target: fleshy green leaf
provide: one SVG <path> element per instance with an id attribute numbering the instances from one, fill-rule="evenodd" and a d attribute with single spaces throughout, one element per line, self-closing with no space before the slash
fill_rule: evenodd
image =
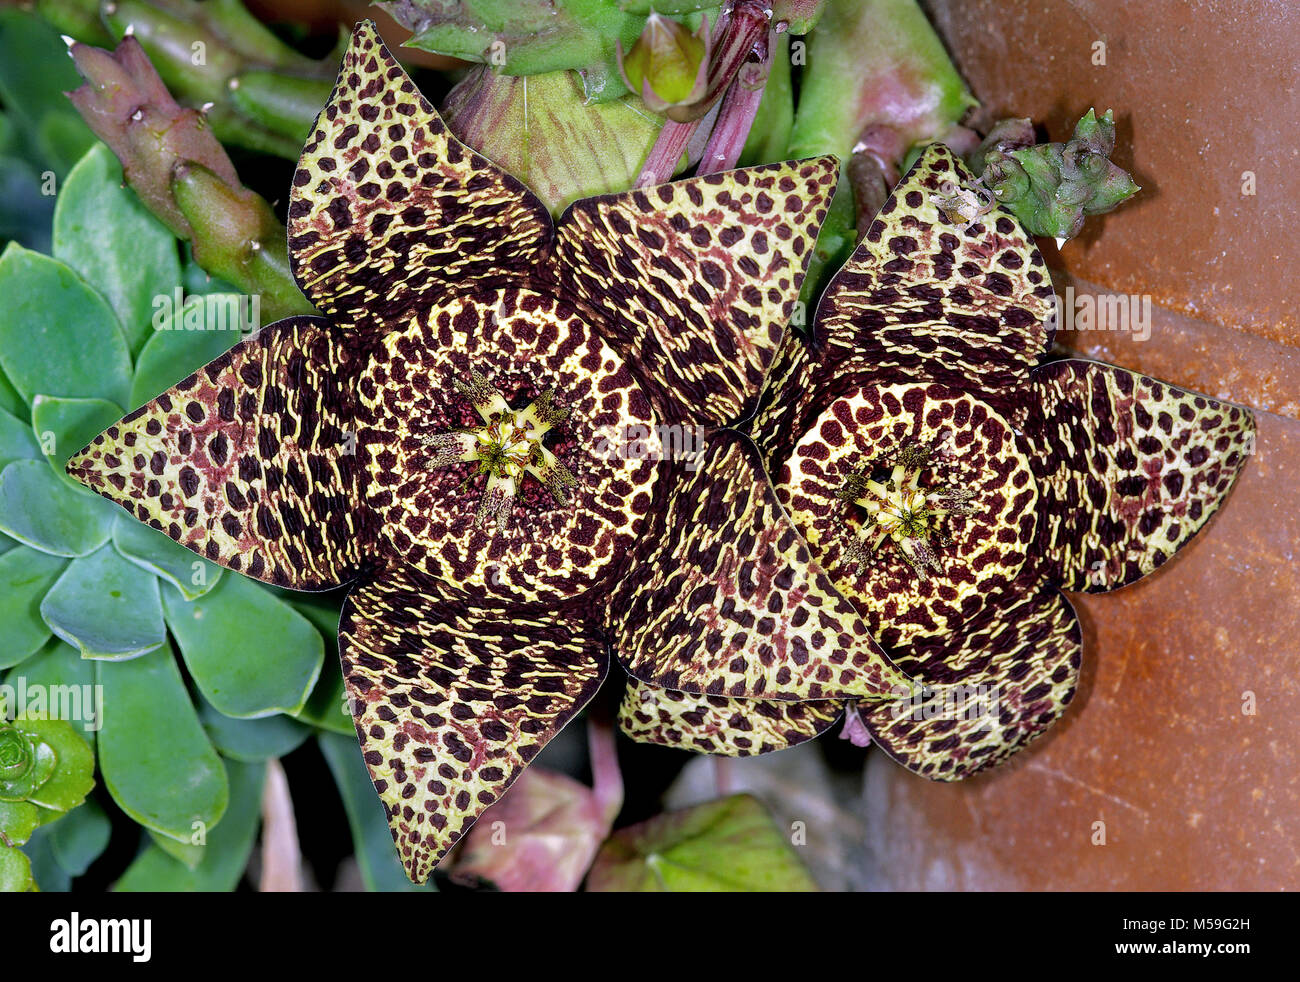
<path id="1" fill-rule="evenodd" d="M 77 650 L 54 637 L 43 649 L 9 673 L 5 682 L 17 689 L 22 685 L 27 697 L 15 710 L 34 716 L 48 715 L 75 723 L 79 733 L 93 745 L 96 732 L 100 724 L 99 705 L 95 699 L 95 663 L 81 658 Z"/>
<path id="2" fill-rule="evenodd" d="M 140 352 L 131 389 L 130 407 L 136 409 L 210 362 L 245 338 L 244 334 L 230 325 L 240 322 L 232 316 L 232 306 L 243 302 L 243 297 L 232 293 L 216 293 L 198 297 L 192 296 L 185 300 L 179 317 L 166 317 L 155 323 L 156 327 Z M 191 330 L 185 327 L 187 313 L 191 314 Z M 192 329 L 195 324 L 201 324 L 204 329 Z"/>
<path id="3" fill-rule="evenodd" d="M 196 869 L 206 853 L 207 845 L 190 842 L 182 842 L 163 835 L 151 829 L 147 832 L 154 845 L 168 855 L 180 862 L 189 870 Z"/>
<path id="4" fill-rule="evenodd" d="M 21 420 L 27 418 L 29 414 L 29 408 L 11 384 L 0 367 L 0 409 Z"/>
<path id="5" fill-rule="evenodd" d="M 53 749 L 56 756 L 56 767 L 52 776 L 27 798 L 33 805 L 59 812 L 66 812 L 80 805 L 94 785 L 94 752 L 69 721 L 61 719 L 28 720 L 15 724 L 25 732 L 37 738 Z"/>
<path id="6" fill-rule="evenodd" d="M 66 397 L 97 397 L 125 405 L 130 390 L 131 362 L 128 345 L 109 304 L 64 263 L 10 242 L 0 259 L 0 365 L 16 390 L 29 404 L 36 394 Z"/>
<path id="7" fill-rule="evenodd" d="M 292 601 L 292 605 L 315 626 L 322 636 L 326 654 L 320 678 L 307 701 L 295 717 L 302 722 L 347 736 L 355 736 L 355 723 L 346 702 L 346 696 L 338 654 L 337 638 L 340 615 L 339 604 L 314 599 L 308 600 Z"/>
<path id="8" fill-rule="evenodd" d="M 12 460 L 38 458 L 42 455 L 30 426 L 22 420 L 0 409 L 0 471 Z"/>
<path id="9" fill-rule="evenodd" d="M 23 845 L 40 824 L 37 806 L 25 801 L 0 801 L 0 833 L 13 845 Z"/>
<path id="10" fill-rule="evenodd" d="M 603 892 L 725 892 L 815 891 L 817 887 L 790 844 L 761 804 L 749 795 L 738 795 L 675 812 L 670 812 L 616 832 L 601 849 L 588 877 L 587 890 Z"/>
<path id="11" fill-rule="evenodd" d="M 258 719 L 234 719 L 223 715 L 205 702 L 200 708 L 200 718 L 214 746 L 227 758 L 247 762 L 261 762 L 286 755 L 302 744 L 312 732 L 309 727 L 285 715 L 278 714 Z"/>
<path id="12" fill-rule="evenodd" d="M 203 696 L 222 714 L 237 718 L 256 718 L 280 712 L 293 714 L 300 711 L 319 675 L 323 661 L 324 646 L 319 633 L 304 617 L 253 581 L 243 576 L 225 576 L 211 592 L 189 603 L 171 588 L 163 592 L 167 621 L 178 642 L 187 666 Z"/>
<path id="13" fill-rule="evenodd" d="M 80 399 L 45 396 L 39 394 L 33 399 L 32 414 L 32 429 L 46 458 L 58 476 L 73 485 L 79 487 L 66 473 L 64 468 L 69 457 L 86 447 L 96 435 L 119 420 L 125 412 L 116 404 L 100 399 Z"/>
<path id="14" fill-rule="evenodd" d="M 88 556 L 73 560 L 41 604 L 41 615 L 52 630 L 70 644 L 76 646 L 85 658 L 116 660 L 132 658 L 160 647 L 166 638 L 157 579 L 141 567 L 124 559 L 109 545 Z"/>
<path id="15" fill-rule="evenodd" d="M 121 165 L 108 147 L 100 143 L 91 148 L 69 174 L 59 194 L 54 216 L 53 255 L 76 271 L 110 302 L 133 350 L 138 350 L 149 334 L 157 297 L 167 298 L 180 283 L 181 273 L 176 241 L 172 233 L 146 210 L 133 191 L 124 185 Z"/>
<path id="16" fill-rule="evenodd" d="M 50 629 L 40 616 L 40 604 L 45 595 L 58 579 L 66 564 L 66 560 L 20 545 L 0 556 L 0 668 L 7 668 L 23 662 L 38 651 L 50 639 Z"/>
<path id="17" fill-rule="evenodd" d="M 9 893 L 28 892 L 33 889 L 34 883 L 31 873 L 30 860 L 21 850 L 0 845 L 0 893 Z"/>
<path id="18" fill-rule="evenodd" d="M 432 889 L 432 878 L 421 886 L 414 885 L 407 876 L 393 844 L 383 806 L 376 797 L 355 736 L 351 737 L 322 732 L 318 741 L 339 790 L 352 833 L 357 862 L 367 890 L 386 892 L 424 891 Z"/>
<path id="19" fill-rule="evenodd" d="M 129 661 L 96 663 L 103 702 L 103 724 L 98 736 L 100 768 L 104 783 L 120 808 L 139 823 L 183 842 L 190 842 L 197 831 L 205 833 L 216 825 L 226 810 L 229 791 L 224 765 L 206 737 L 168 645 L 160 649 Z"/>
<path id="20" fill-rule="evenodd" d="M 223 573 L 221 568 L 200 558 L 193 552 L 178 544 L 168 536 L 122 513 L 118 515 L 112 534 L 113 544 L 119 554 L 129 561 L 162 578 L 179 590 L 187 600 L 202 596 L 216 586 Z"/>
<path id="21" fill-rule="evenodd" d="M 72 877 L 82 876 L 91 864 L 103 853 L 110 839 L 111 823 L 103 808 L 92 798 L 70 812 L 50 830 L 49 841 L 55 857 L 61 867 Z"/>
<path id="22" fill-rule="evenodd" d="M 224 892 L 233 890 L 238 884 L 246 868 L 259 827 L 261 794 L 265 776 L 265 764 L 246 764 L 232 761 L 227 764 L 230 777 L 230 804 L 226 817 L 210 834 L 201 860 L 195 869 L 190 869 L 155 845 L 148 846 L 136 859 L 113 889 L 122 892 L 152 891 L 167 892 Z"/>
<path id="23" fill-rule="evenodd" d="M 111 502 L 59 478 L 45 462 L 37 460 L 20 460 L 10 463 L 0 474 L 0 530 L 17 540 L 51 555 L 73 557 L 89 555 L 108 541 L 117 509 Z"/>

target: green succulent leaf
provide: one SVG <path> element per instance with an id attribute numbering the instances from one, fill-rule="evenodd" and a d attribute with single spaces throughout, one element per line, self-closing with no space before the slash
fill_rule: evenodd
<path id="1" fill-rule="evenodd" d="M 42 745 L 49 748 L 57 764 L 50 777 L 42 783 L 27 797 L 36 806 L 56 812 L 67 812 L 80 805 L 94 786 L 94 752 L 70 721 L 60 719 L 29 719 L 18 724 L 22 730 Z"/>
<path id="2" fill-rule="evenodd" d="M 138 565 L 124 559 L 110 546 L 106 545 L 89 556 L 73 560 L 41 603 L 41 615 L 51 629 L 68 643 L 78 648 L 84 658 L 118 660 L 133 658 L 161 647 L 166 637 L 157 578 Z"/>
<path id="3" fill-rule="evenodd" d="M 218 357 L 246 337 L 241 331 L 229 329 L 231 306 L 241 304 L 242 298 L 234 293 L 210 293 L 185 299 L 179 314 L 160 319 L 139 354 L 131 389 L 129 404 L 133 411 Z M 205 329 L 185 329 L 187 311 L 192 325 L 203 324 Z M 227 329 L 206 329 L 219 324 L 227 325 Z"/>
<path id="4" fill-rule="evenodd" d="M 131 360 L 127 342 L 110 305 L 65 263 L 10 242 L 0 257 L 0 343 L 0 365 L 18 393 L 29 403 L 38 394 L 67 397 L 98 397 L 123 405 L 130 394 Z"/>
<path id="5" fill-rule="evenodd" d="M 288 716 L 278 714 L 258 719 L 234 719 L 223 715 L 205 702 L 200 708 L 200 718 L 214 746 L 227 758 L 249 763 L 262 762 L 288 754 L 302 744 L 312 734 L 309 727 Z"/>
<path id="6" fill-rule="evenodd" d="M 146 827 L 183 842 L 192 842 L 195 836 L 215 827 L 227 809 L 229 792 L 226 770 L 203 730 L 169 645 L 127 662 L 97 662 L 97 676 L 103 692 L 102 727 L 98 735 L 100 768 L 107 789 L 122 810 Z"/>
<path id="7" fill-rule="evenodd" d="M 586 889 L 601 892 L 729 892 L 815 891 L 817 887 L 790 844 L 762 805 L 752 796 L 738 795 L 675 812 L 667 813 L 614 833 L 601 849 L 589 875 Z"/>
<path id="8" fill-rule="evenodd" d="M 16 689 L 21 685 L 28 696 L 23 703 L 14 707 L 15 711 L 36 717 L 49 716 L 75 723 L 79 731 L 92 746 L 100 721 L 98 704 L 94 702 L 95 663 L 81 658 L 78 651 L 57 638 L 53 638 L 38 652 L 8 674 L 5 681 Z"/>
<path id="9" fill-rule="evenodd" d="M 24 138 L 32 144 L 23 148 L 27 154 L 36 156 L 62 174 L 77 161 L 94 141 L 94 137 L 62 94 L 80 83 L 57 31 L 29 12 L 12 7 L 0 8 L 0 101 L 15 118 Z"/>
<path id="10" fill-rule="evenodd" d="M 321 634 L 325 647 L 326 655 L 320 677 L 306 703 L 295 716 L 304 723 L 347 736 L 355 736 L 355 723 L 346 702 L 346 695 L 338 654 L 337 640 L 340 615 L 339 605 L 314 599 L 293 601 L 292 606 L 311 622 Z"/>
<path id="11" fill-rule="evenodd" d="M 148 337 L 157 297 L 168 297 L 182 279 L 175 236 L 142 205 L 135 193 L 124 185 L 121 165 L 108 147 L 100 142 L 90 149 L 70 173 L 59 195 L 54 215 L 53 255 L 76 271 L 111 303 L 132 350 L 138 350 Z"/>
<path id="12" fill-rule="evenodd" d="M 51 631 L 40 615 L 41 601 L 60 576 L 66 564 L 65 560 L 25 546 L 19 546 L 0 555 L 0 668 L 8 668 L 21 663 L 37 653 L 50 637 Z"/>
<path id="13" fill-rule="evenodd" d="M 181 649 L 186 665 L 204 697 L 223 715 L 244 719 L 300 711 L 319 677 L 325 649 L 320 634 L 307 619 L 252 580 L 242 576 L 224 576 L 212 591 L 189 603 L 171 588 L 163 594 L 167 621 Z"/>
<path id="14" fill-rule="evenodd" d="M 120 419 L 125 413 L 118 405 L 101 399 L 89 399 L 54 397 L 37 394 L 32 403 L 32 430 L 44 455 L 58 476 L 74 487 L 81 487 L 66 474 L 65 465 L 70 456 L 86 447 L 99 433 Z"/>
<path id="15" fill-rule="evenodd" d="M 228 892 L 237 886 L 246 868 L 259 829 L 261 796 L 265 775 L 265 764 L 227 763 L 230 779 L 230 804 L 226 815 L 219 826 L 212 830 L 200 861 L 192 870 L 156 845 L 150 845 L 138 856 L 114 887 L 117 892 Z"/>
<path id="16" fill-rule="evenodd" d="M 204 595 L 216 586 L 223 573 L 222 568 L 199 558 L 196 554 L 177 543 L 168 536 L 122 513 L 118 515 L 112 531 L 112 543 L 122 557 L 165 580 L 182 593 L 187 601 Z"/>
<path id="17" fill-rule="evenodd" d="M 55 556 L 76 557 L 89 555 L 109 540 L 117 509 L 111 502 L 61 479 L 43 460 L 19 460 L 8 464 L 0 474 L 0 530 L 18 541 Z"/>
<path id="18" fill-rule="evenodd" d="M 207 850 L 206 844 L 198 844 L 191 842 L 182 842 L 163 835 L 153 830 L 147 830 L 154 845 L 165 853 L 181 863 L 189 870 L 196 869 L 203 859 Z"/>
<path id="19" fill-rule="evenodd" d="M 0 845 L 0 893 L 11 893 L 30 892 L 36 888 L 33 880 L 30 860 L 21 850 Z"/>
<path id="20" fill-rule="evenodd" d="M 0 801 L 0 834 L 14 846 L 26 844 L 32 833 L 41 825 L 37 806 L 25 801 Z"/>
<path id="21" fill-rule="evenodd" d="M 49 842 L 58 863 L 72 878 L 82 876 L 93 862 L 104 852 L 109 842 L 111 831 L 111 822 L 101 806 L 92 798 L 70 812 L 49 831 Z"/>
<path id="22" fill-rule="evenodd" d="M 318 739 L 319 746 L 329 766 L 341 796 L 352 834 L 357 861 L 362 879 L 368 890 L 380 892 L 412 892 L 432 889 L 432 879 L 417 887 L 408 877 L 395 850 L 382 804 L 378 801 L 355 737 L 322 732 Z"/>
<path id="23" fill-rule="evenodd" d="M 5 375 L 1 366 L 0 368 L 0 409 L 12 416 L 21 420 L 29 418 L 29 408 Z"/>
<path id="24" fill-rule="evenodd" d="M 0 471 L 13 460 L 39 458 L 42 454 L 31 427 L 22 420 L 0 409 Z"/>
<path id="25" fill-rule="evenodd" d="M 483 0 L 449 3 L 439 0 L 391 0 L 380 5 L 415 34 L 406 45 L 449 56 L 487 63 L 504 75 L 529 76 L 566 69 L 581 70 L 587 99 L 600 102 L 628 94 L 617 69 L 617 41 L 627 50 L 638 38 L 646 21 L 645 13 L 628 14 L 619 0 L 571 0 L 559 6 L 551 0 Z M 718 3 L 704 6 L 711 23 L 717 23 Z"/>

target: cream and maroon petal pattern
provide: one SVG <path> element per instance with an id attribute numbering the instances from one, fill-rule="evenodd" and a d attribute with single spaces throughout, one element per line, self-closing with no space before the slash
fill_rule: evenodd
<path id="1" fill-rule="evenodd" d="M 316 590 L 339 585 L 355 573 L 369 533 L 355 508 L 355 442 L 349 433 L 355 356 L 342 348 L 339 334 L 320 318 L 296 317 L 271 324 L 105 431 L 67 463 L 68 474 L 206 559 L 261 580 L 291 589 Z"/>
<path id="2" fill-rule="evenodd" d="M 526 601 L 571 596 L 587 590 L 615 559 L 626 553 L 643 533 L 659 473 L 656 418 L 627 366 L 578 309 L 532 290 L 509 288 L 435 299 L 375 344 L 358 387 L 361 423 L 358 428 L 364 501 L 377 517 L 381 551 L 393 561 L 411 563 L 469 592 Z M 472 462 L 431 468 L 435 451 L 428 439 L 481 423 L 470 398 L 456 388 L 474 372 L 512 406 L 527 404 L 553 389 L 553 405 L 566 415 L 548 438 L 547 447 L 574 478 L 565 504 L 530 474 L 526 477 L 502 528 L 476 520 L 488 479 Z"/>
<path id="3" fill-rule="evenodd" d="M 978 197 L 971 172 L 948 148 L 937 144 L 928 148 L 887 200 L 852 257 L 827 288 L 817 312 L 813 337 L 821 350 L 820 377 L 834 377 L 848 361 L 850 369 L 871 371 L 880 382 L 923 377 L 974 393 L 1004 409 L 1028 381 L 1028 374 L 1050 341 L 1048 320 L 1054 309 L 1052 284 L 1039 250 L 1012 214 L 998 205 L 969 224 L 958 212 Z"/>
<path id="4" fill-rule="evenodd" d="M 1037 495 L 1029 464 L 1008 424 L 994 409 L 974 397 L 932 382 L 860 387 L 834 400 L 804 433 L 784 466 L 774 476 L 777 495 L 810 547 L 814 560 L 827 571 L 838 590 L 860 609 L 871 633 L 889 650 L 912 639 L 950 633 L 978 612 L 990 593 L 1004 589 L 1017 578 L 1035 539 Z M 854 474 L 888 471 L 908 447 L 924 447 L 933 453 L 922 478 L 923 487 L 951 486 L 972 492 L 970 514 L 949 514 L 943 525 L 953 541 L 935 547 L 940 568 L 922 578 L 891 541 L 883 543 L 867 559 L 855 554 L 867 512 L 838 496 Z"/>
<path id="5" fill-rule="evenodd" d="M 642 549 L 608 598 L 614 651 L 632 676 L 660 687 L 711 695 L 782 700 L 817 700 L 851 696 L 880 697 L 905 680 L 875 644 L 853 606 L 835 590 L 775 498 L 753 444 L 740 434 L 723 430 L 709 435 L 694 460 L 672 460 L 663 509 L 657 510 Z"/>
<path id="6" fill-rule="evenodd" d="M 595 693 L 608 670 L 608 647 L 579 616 L 558 609 L 522 605 L 481 607 L 449 596 L 433 579 L 409 567 L 399 567 L 354 590 L 344 604 L 339 634 L 344 679 L 367 767 L 383 805 L 401 858 L 412 880 L 422 883 L 445 853 L 492 802 L 496 801 L 537 753 Z"/>
<path id="7" fill-rule="evenodd" d="M 956 634 L 917 641 L 909 647 L 893 650 L 893 657 L 924 687 L 913 696 L 890 703 L 858 703 L 855 710 L 880 748 L 908 769 L 933 780 L 957 781 L 1004 761 L 1038 736 L 1062 714 L 1076 692 L 1082 651 L 1082 634 L 1073 608 L 1052 583 L 1026 581 L 996 602 L 987 605 L 978 617 Z"/>
<path id="8" fill-rule="evenodd" d="M 526 277 L 550 242 L 553 230 L 547 210 L 525 186 L 456 139 L 383 44 L 372 22 L 363 20 L 354 31 L 331 98 L 316 121 L 294 175 L 289 207 L 289 246 L 293 271 L 304 291 L 321 310 L 347 326 L 373 326 L 401 313 L 431 288 Z"/>
<path id="9" fill-rule="evenodd" d="M 786 749 L 812 739 L 831 728 L 843 716 L 844 702 L 836 700 L 795 702 L 708 696 L 661 688 L 630 678 L 619 713 L 619 728 L 633 740 L 705 754 L 744 757 Z"/>
<path id="10" fill-rule="evenodd" d="M 562 284 L 589 305 L 609 315 L 611 344 L 633 365 L 667 423 L 703 422 L 726 425 L 750 413 L 799 295 L 806 267 L 836 184 L 838 167 L 831 156 L 710 174 L 674 183 L 578 201 L 557 223 L 558 274 Z"/>
<path id="11" fill-rule="evenodd" d="M 1064 589 L 1100 592 L 1125 586 L 1158 568 L 1197 533 L 1223 502 L 1253 449 L 1255 426 L 1251 412 L 1120 368 L 1081 360 L 1066 360 L 1045 365 L 1032 374 L 1036 404 L 1030 410 L 1030 431 L 1037 450 L 1033 455 L 1043 496 L 1042 551 Z"/>

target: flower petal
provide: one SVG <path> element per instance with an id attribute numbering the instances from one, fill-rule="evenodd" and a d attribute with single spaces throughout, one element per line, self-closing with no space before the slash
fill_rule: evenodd
<path id="1" fill-rule="evenodd" d="M 455 139 L 382 42 L 372 21 L 358 23 L 342 63 L 335 89 L 307 141 L 294 178 L 288 215 L 291 265 L 301 288 L 321 310 L 347 325 L 393 319 L 433 283 L 458 285 L 529 272 L 550 240 L 552 227 L 546 207 L 522 184 Z"/>
<path id="2" fill-rule="evenodd" d="M 1031 455 L 1044 499 L 1041 548 L 1065 589 L 1100 592 L 1126 586 L 1160 566 L 1195 535 L 1222 503 L 1254 448 L 1255 424 L 1251 412 L 1120 368 L 1083 360 L 1063 360 L 1036 369 L 1032 386 L 1042 409 L 1031 416 L 1029 431 L 1040 452 Z"/>
<path id="3" fill-rule="evenodd" d="M 390 828 L 411 880 L 420 883 L 487 806 L 497 799 L 536 754 L 594 694 L 609 667 L 606 645 L 576 619 L 555 608 L 521 605 L 481 607 L 448 598 L 434 579 L 410 567 L 399 567 L 354 590 L 343 607 L 340 631 L 342 670 L 369 772 L 388 813 Z"/>
<path id="4" fill-rule="evenodd" d="M 881 695 L 906 680 L 875 644 L 855 609 L 833 586 L 775 498 L 752 443 L 740 434 L 724 430 L 710 435 L 695 458 L 672 461 L 666 500 L 628 572 L 610 594 L 610 614 L 615 648 L 631 675 L 660 687 L 718 696 L 798 700 Z"/>
<path id="5" fill-rule="evenodd" d="M 348 434 L 348 358 L 322 318 L 295 317 L 270 325 L 105 431 L 67 463 L 70 475 L 210 561 L 268 582 L 296 589 L 325 589 L 350 578 L 358 563 L 360 534 L 353 514 L 355 442 Z"/>
<path id="6" fill-rule="evenodd" d="M 992 604 L 958 634 L 926 639 L 892 653 L 899 665 L 927 687 L 914 698 L 904 698 L 893 703 L 858 704 L 857 711 L 877 744 L 907 769 L 931 779 L 950 781 L 964 778 L 1003 761 L 1035 738 L 1062 714 L 1076 692 L 1082 651 L 1082 634 L 1073 608 L 1054 586 L 1046 581 Z"/>
<path id="7" fill-rule="evenodd" d="M 710 174 L 679 182 L 575 202 L 558 223 L 557 251 L 562 285 L 607 316 L 612 326 L 607 339 L 636 367 L 657 409 L 668 422 L 731 423 L 751 410 L 798 298 L 806 266 L 835 187 L 839 168 L 830 156 Z"/>
<path id="8" fill-rule="evenodd" d="M 843 715 L 844 703 L 837 700 L 797 702 L 706 696 L 658 687 L 630 678 L 619 714 L 619 728 L 633 740 L 707 754 L 744 757 L 786 749 L 816 737 L 830 728 Z"/>
<path id="9" fill-rule="evenodd" d="M 1052 287 L 1045 264 L 1032 239 L 1009 211 L 997 205 L 969 225 L 946 204 L 951 194 L 973 195 L 974 176 L 950 150 L 938 144 L 929 147 L 886 201 L 855 252 L 828 287 L 817 312 L 813 336 L 822 349 L 823 374 L 833 377 L 847 359 L 889 381 L 922 377 L 967 390 L 997 404 L 1004 392 L 1024 386 L 1030 369 L 1050 342 L 1048 319 L 1054 308 Z"/>

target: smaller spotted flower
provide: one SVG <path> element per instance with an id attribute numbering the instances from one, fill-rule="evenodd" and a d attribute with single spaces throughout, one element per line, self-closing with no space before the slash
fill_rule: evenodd
<path id="1" fill-rule="evenodd" d="M 787 336 L 750 432 L 765 456 L 782 504 L 812 555 L 917 688 L 900 687 L 897 701 L 850 704 L 846 733 L 857 741 L 872 740 L 907 768 L 937 780 L 961 779 L 1007 759 L 1059 718 L 1076 692 L 1082 653 L 1080 623 L 1062 591 L 1103 592 L 1129 585 L 1164 564 L 1203 527 L 1227 496 L 1249 453 L 1254 427 L 1250 412 L 1120 368 L 1082 360 L 1044 360 L 1052 337 L 1053 291 L 1043 259 L 1019 223 L 1000 205 L 975 216 L 952 211 L 955 188 L 974 193 L 974 177 L 948 149 L 936 145 L 928 149 L 886 202 L 853 256 L 830 284 L 818 308 L 811 340 Z M 802 703 L 794 723 L 786 706 L 644 691 L 643 684 L 628 694 L 623 725 L 639 739 L 717 753 L 746 754 L 796 743 L 829 727 L 840 715 L 840 703 Z"/>
<path id="2" fill-rule="evenodd" d="M 289 200 L 289 255 L 298 283 L 324 316 L 294 317 L 269 326 L 111 427 L 68 463 L 70 474 L 212 562 L 289 589 L 320 590 L 352 583 L 339 626 L 343 673 L 365 759 L 409 874 L 422 882 L 447 850 L 596 692 L 614 654 L 632 676 L 651 685 L 776 703 L 784 714 L 805 700 L 882 699 L 906 679 L 879 650 L 856 611 L 815 564 L 766 479 L 757 448 L 731 425 L 751 415 L 791 313 L 839 171 L 832 157 L 750 168 L 574 203 L 557 222 L 523 185 L 454 139 L 366 22 L 355 31 L 334 91 L 303 150 Z"/>

